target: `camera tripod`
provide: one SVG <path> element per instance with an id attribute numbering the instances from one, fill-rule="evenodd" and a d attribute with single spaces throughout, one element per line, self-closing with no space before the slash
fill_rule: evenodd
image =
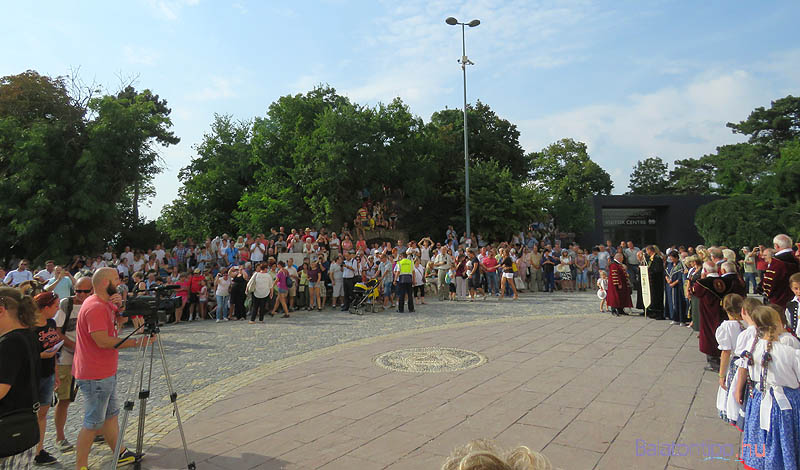
<path id="1" fill-rule="evenodd" d="M 133 384 L 138 373 L 138 392 L 137 396 L 140 403 L 138 421 L 136 449 L 135 453 L 136 459 L 132 467 L 136 470 L 140 470 L 144 436 L 147 400 L 150 396 L 150 390 L 155 348 L 157 344 L 161 362 L 173 409 L 173 414 L 176 418 L 186 460 L 188 470 L 196 470 L 195 463 L 190 460 L 180 414 L 177 403 L 177 394 L 174 390 L 169 372 L 156 318 L 145 316 L 145 322 L 123 339 L 117 343 L 116 347 L 141 330 L 148 337 L 155 337 L 155 342 L 144 342 L 139 346 L 137 351 L 138 361 L 136 369 L 132 371 L 123 408 L 123 416 L 119 431 L 116 447 L 112 458 L 113 464 L 112 469 L 116 470 L 118 466 L 118 457 L 122 448 L 124 437 L 129 415 L 134 408 L 133 389 Z M 146 387 L 144 380 L 148 348 L 150 352 Z"/>

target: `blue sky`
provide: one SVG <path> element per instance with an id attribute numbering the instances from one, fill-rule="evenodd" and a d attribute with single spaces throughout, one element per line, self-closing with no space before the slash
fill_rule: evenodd
<path id="1" fill-rule="evenodd" d="M 482 25 L 467 30 L 467 54 L 476 65 L 468 69 L 468 100 L 488 103 L 499 115 L 518 125 L 524 150 L 535 151 L 565 136 L 588 143 L 590 156 L 612 175 L 616 194 L 626 191 L 630 170 L 637 160 L 656 154 L 669 161 L 713 152 L 716 146 L 741 140 L 725 127 L 725 122 L 743 120 L 752 109 L 789 94 L 800 95 L 800 45 L 796 33 L 800 2 L 595 1 L 361 1 L 328 0 L 305 2 L 267 1 L 145 0 L 124 2 L 5 2 L 0 23 L 6 39 L 0 62 L 0 76 L 32 69 L 47 75 L 64 75 L 77 68 L 83 81 L 99 83 L 112 92 L 118 89 L 121 77 L 137 76 L 136 88 L 149 88 L 170 102 L 175 131 L 183 142 L 162 152 L 169 168 L 155 179 L 158 195 L 142 213 L 154 219 L 163 205 L 176 197 L 179 184 L 177 173 L 194 155 L 192 147 L 201 140 L 216 112 L 244 119 L 265 115 L 268 105 L 282 95 L 306 92 L 318 83 L 327 83 L 360 104 L 377 104 L 399 96 L 426 122 L 435 110 L 461 107 L 460 29 L 443 23 L 448 15 L 467 21 L 478 17 Z"/>

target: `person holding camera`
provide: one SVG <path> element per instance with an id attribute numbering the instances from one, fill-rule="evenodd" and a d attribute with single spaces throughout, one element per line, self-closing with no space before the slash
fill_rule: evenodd
<path id="1" fill-rule="evenodd" d="M 35 308 L 31 298 L 22 296 L 19 290 L 3 286 L 0 290 L 0 357 L 4 358 L 0 363 L 0 416 L 16 422 L 0 427 L 0 469 L 15 469 L 26 470 L 31 468 L 39 436 L 39 429 L 36 412 L 38 408 L 38 389 L 40 373 L 39 346 L 32 328 L 35 321 Z"/>
<path id="2" fill-rule="evenodd" d="M 112 450 L 116 448 L 119 430 L 118 419 L 119 409 L 116 396 L 118 357 L 118 349 L 144 346 L 152 342 L 150 337 L 129 338 L 118 345 L 118 330 L 127 319 L 119 314 L 123 299 L 117 291 L 120 281 L 118 273 L 114 268 L 100 268 L 93 274 L 92 281 L 94 293 L 84 301 L 78 314 L 72 372 L 78 389 L 84 397 L 85 414 L 82 427 L 78 435 L 76 446 L 76 470 L 88 470 L 88 456 L 93 442 L 98 432 L 102 432 L 106 442 Z M 118 465 L 127 465 L 141 458 L 124 447 L 118 457 Z"/>

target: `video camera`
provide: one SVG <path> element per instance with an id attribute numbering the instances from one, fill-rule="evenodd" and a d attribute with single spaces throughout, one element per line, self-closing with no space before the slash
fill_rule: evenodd
<path id="1" fill-rule="evenodd" d="M 129 317 L 134 316 L 142 316 L 146 320 L 159 321 L 159 313 L 163 314 L 165 317 L 170 314 L 175 314 L 175 310 L 182 305 L 182 299 L 173 295 L 170 291 L 177 290 L 181 286 L 173 285 L 163 285 L 165 286 L 152 287 L 146 291 L 154 292 L 154 295 L 150 295 L 131 297 L 127 299 L 123 316 Z"/>

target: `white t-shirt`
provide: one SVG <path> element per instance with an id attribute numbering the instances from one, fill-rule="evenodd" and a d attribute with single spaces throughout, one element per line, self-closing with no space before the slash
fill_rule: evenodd
<path id="1" fill-rule="evenodd" d="M 341 282 L 343 278 L 342 267 L 337 263 L 335 262 L 330 264 L 329 271 L 329 277 L 337 283 Z"/>
<path id="2" fill-rule="evenodd" d="M 32 280 L 33 278 L 32 272 L 27 270 L 21 271 L 17 270 L 13 270 L 8 272 L 3 282 L 8 285 L 13 287 L 23 282 Z"/>
<path id="3" fill-rule="evenodd" d="M 118 273 L 121 275 L 128 276 L 129 274 L 129 269 L 127 266 L 127 265 L 120 263 L 117 267 Z"/>
<path id="4" fill-rule="evenodd" d="M 266 252 L 266 246 L 262 242 L 258 242 L 250 245 L 251 258 L 250 256 L 251 262 L 259 262 L 263 261 L 264 257 L 264 253 Z"/>
<path id="5" fill-rule="evenodd" d="M 163 249 L 159 249 L 154 251 L 154 254 L 159 263 L 163 263 L 165 255 L 166 255 L 165 251 Z"/>
<path id="6" fill-rule="evenodd" d="M 221 277 L 217 281 L 217 287 L 215 293 L 216 296 L 229 296 L 230 287 L 231 283 L 231 279 L 229 277 L 227 280 Z"/>
<path id="7" fill-rule="evenodd" d="M 73 308 L 70 317 L 69 324 L 66 329 L 65 336 L 73 342 L 76 340 L 76 336 L 75 329 L 81 304 L 73 304 Z M 58 328 L 62 328 L 66 319 L 66 311 L 71 300 L 72 299 L 66 298 L 60 300 L 59 305 L 59 309 L 53 318 Z M 65 345 L 60 350 L 57 360 L 58 365 L 72 365 L 74 351 Z"/>
<path id="8" fill-rule="evenodd" d="M 55 276 L 54 272 L 50 272 L 45 269 L 40 270 L 35 276 L 41 279 L 46 282 L 54 278 Z"/>
<path id="9" fill-rule="evenodd" d="M 120 259 L 124 259 L 126 260 L 128 265 L 132 265 L 134 260 L 134 253 L 132 252 L 124 252 L 120 255 Z"/>

